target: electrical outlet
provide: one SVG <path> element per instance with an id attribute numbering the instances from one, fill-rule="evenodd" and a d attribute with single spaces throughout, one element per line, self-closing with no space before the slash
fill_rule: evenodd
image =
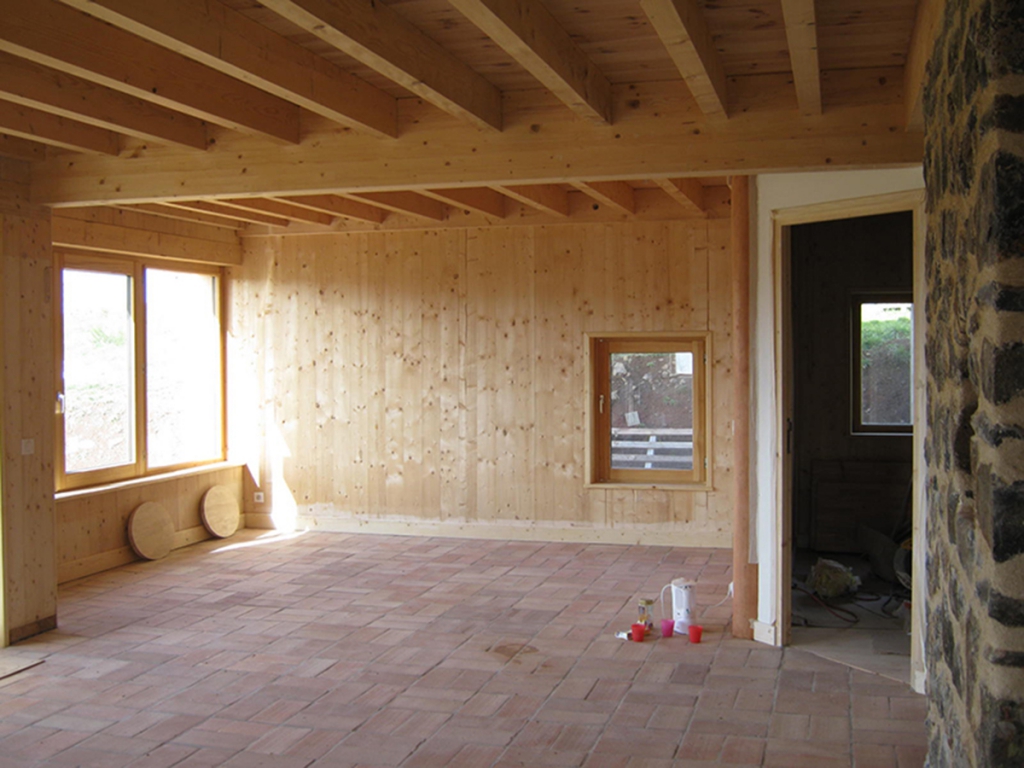
<path id="1" fill-rule="evenodd" d="M 264 493 L 260 491 L 256 491 L 258 492 L 254 492 L 254 503 L 259 504 L 264 503 L 265 497 Z"/>
<path id="2" fill-rule="evenodd" d="M 34 439 L 21 439 L 21 455 L 26 456 L 33 455 L 35 451 Z"/>

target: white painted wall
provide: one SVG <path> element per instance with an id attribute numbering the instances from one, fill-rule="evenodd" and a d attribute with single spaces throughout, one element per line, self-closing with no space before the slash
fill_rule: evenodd
<path id="1" fill-rule="evenodd" d="M 751 511 L 755 541 L 751 544 L 759 566 L 757 621 L 765 628 L 776 626 L 776 599 L 780 585 L 776 584 L 775 558 L 780 546 L 775 534 L 775 509 L 776 490 L 774 459 L 779 426 L 776 417 L 776 376 L 774 359 L 773 216 L 775 211 L 820 203 L 854 199 L 925 188 L 922 167 L 880 170 L 771 174 L 757 176 L 751 186 L 752 246 L 753 258 L 752 361 L 753 470 L 751 474 Z M 755 635 L 755 639 L 766 639 L 766 635 Z"/>

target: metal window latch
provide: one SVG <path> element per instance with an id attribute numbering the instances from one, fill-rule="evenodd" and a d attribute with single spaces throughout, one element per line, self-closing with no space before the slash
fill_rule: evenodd
<path id="1" fill-rule="evenodd" d="M 56 398 L 55 414 L 60 415 L 64 415 L 66 411 L 65 404 L 65 396 L 63 392 L 58 392 Z"/>
<path id="2" fill-rule="evenodd" d="M 604 407 L 605 395 L 601 394 L 599 397 L 599 413 L 602 414 L 604 413 Z"/>

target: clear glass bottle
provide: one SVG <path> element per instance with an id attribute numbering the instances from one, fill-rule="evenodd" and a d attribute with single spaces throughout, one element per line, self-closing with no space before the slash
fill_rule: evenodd
<path id="1" fill-rule="evenodd" d="M 638 616 L 637 623 L 642 623 L 646 626 L 645 634 L 650 633 L 653 629 L 654 624 L 653 619 L 653 610 L 654 600 L 649 598 L 640 598 L 638 601 Z"/>

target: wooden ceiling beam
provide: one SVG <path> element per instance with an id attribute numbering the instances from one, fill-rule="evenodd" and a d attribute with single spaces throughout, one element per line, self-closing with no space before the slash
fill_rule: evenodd
<path id="1" fill-rule="evenodd" d="M 445 206 L 438 201 L 424 196 L 416 192 L 406 191 L 396 191 L 392 192 L 382 192 L 360 193 L 354 197 L 400 214 L 408 214 L 433 221 L 443 221 L 446 217 Z"/>
<path id="2" fill-rule="evenodd" d="M 433 198 L 450 205 L 497 218 L 506 218 L 505 202 L 507 198 L 498 191 L 484 187 L 474 187 L 472 188 L 458 188 L 422 190 L 422 194 Z"/>
<path id="3" fill-rule="evenodd" d="M 203 121 L 62 72 L 50 69 L 11 54 L 0 52 L 0 98 L 12 102 L 102 128 L 130 135 L 144 140 L 202 150 L 207 147 L 207 129 Z"/>
<path id="4" fill-rule="evenodd" d="M 905 123 L 907 130 L 919 131 L 923 129 L 923 94 L 925 81 L 926 67 L 931 54 L 945 8 L 946 0 L 919 0 L 916 18 L 904 69 Z"/>
<path id="5" fill-rule="evenodd" d="M 158 203 L 156 204 L 145 204 L 123 205 L 118 207 L 127 210 L 140 212 L 178 220 L 204 224 L 222 228 L 236 230 L 244 227 L 245 223 L 237 219 L 231 220 L 219 215 L 207 214 L 170 205 Z"/>
<path id="6" fill-rule="evenodd" d="M 569 213 L 568 193 L 559 186 L 552 184 L 539 184 L 537 185 L 494 185 L 494 189 L 522 203 L 547 213 L 562 217 L 568 217 Z"/>
<path id="7" fill-rule="evenodd" d="M 46 159 L 46 149 L 45 145 L 35 141 L 0 133 L 0 157 L 4 157 L 32 162 L 37 162 Z"/>
<path id="8" fill-rule="evenodd" d="M 661 178 L 653 180 L 658 186 L 687 211 L 701 215 L 706 215 L 706 196 L 705 189 L 698 178 L 684 178 L 670 179 Z"/>
<path id="9" fill-rule="evenodd" d="M 455 57 L 384 3 L 359 0 L 263 0 L 261 4 L 441 109 L 484 129 L 502 129 L 501 93 L 489 81 Z"/>
<path id="10" fill-rule="evenodd" d="M 61 0 L 66 4 L 225 74 L 236 78 L 333 121 L 385 137 L 397 137 L 397 103 L 395 98 L 253 20 L 215 0 L 176 0 L 172 2 L 139 2 L 135 0 Z"/>
<path id="11" fill-rule="evenodd" d="M 299 108 L 295 105 L 76 10 L 53 0 L 4 0 L 4 9 L 0 16 L 0 50 L 168 108 L 242 132 L 266 136 L 293 144 L 299 141 Z"/>
<path id="12" fill-rule="evenodd" d="M 631 185 L 622 181 L 591 181 L 587 182 L 574 182 L 572 185 L 599 203 L 607 205 L 631 215 L 636 213 L 635 191 Z"/>
<path id="13" fill-rule="evenodd" d="M 253 210 L 230 206 L 219 202 L 200 200 L 193 201 L 176 200 L 165 203 L 168 205 L 220 216 L 228 219 L 285 228 L 289 226 L 289 220 L 281 217 L 257 212 Z"/>
<path id="14" fill-rule="evenodd" d="M 728 115 L 726 76 L 720 55 L 715 47 L 698 0 L 640 0 L 640 4 L 653 26 L 702 111 L 707 115 Z"/>
<path id="15" fill-rule="evenodd" d="M 333 195 L 317 195 L 285 196 L 277 198 L 285 202 L 295 205 L 341 217 L 374 223 L 382 223 L 388 214 L 379 207 L 362 202 Z"/>
<path id="16" fill-rule="evenodd" d="M 903 130 L 902 82 L 897 78 L 860 78 L 854 105 L 835 104 L 817 117 L 800 117 L 791 104 L 776 108 L 764 103 L 762 95 L 772 89 L 790 89 L 790 73 L 744 78 L 735 93 L 737 111 L 728 121 L 703 117 L 679 81 L 616 87 L 616 127 L 595 126 L 579 119 L 545 93 L 533 90 L 506 94 L 512 120 L 503 132 L 486 136 L 471 126 L 458 123 L 418 99 L 399 100 L 404 136 L 390 142 L 335 128 L 310 135 L 301 146 L 283 150 L 272 142 L 235 134 L 222 135 L 213 149 L 201 154 L 169 147 L 154 147 L 117 158 L 80 155 L 73 164 L 53 156 L 36 165 L 32 180 L 32 201 L 43 205 L 68 206 L 253 196 L 287 197 L 302 195 L 556 183 L 590 179 L 622 180 L 918 164 L 923 158 L 923 134 Z M 842 86 L 843 73 L 835 73 L 833 80 Z"/>
<path id="17" fill-rule="evenodd" d="M 464 15 L 572 110 L 583 118 L 608 125 L 612 122 L 611 85 L 605 76 L 559 24 L 539 0 L 448 0 L 452 5 Z"/>
<path id="18" fill-rule="evenodd" d="M 121 149 L 121 136 L 115 132 L 71 120 L 29 107 L 0 100 L 0 132 L 24 139 L 75 151 L 117 156 Z"/>
<path id="19" fill-rule="evenodd" d="M 791 64 L 798 103 L 801 113 L 805 115 L 816 115 L 821 113 L 822 107 L 820 70 L 817 46 L 817 32 L 814 0 L 782 0 L 782 7 Z"/>
<path id="20" fill-rule="evenodd" d="M 271 214 L 292 221 L 317 224 L 326 227 L 330 226 L 334 221 L 335 217 L 325 213 L 294 205 L 274 199 L 260 198 L 243 198 L 239 199 L 222 199 L 217 202 L 234 207 L 247 212 L 253 211 Z"/>

